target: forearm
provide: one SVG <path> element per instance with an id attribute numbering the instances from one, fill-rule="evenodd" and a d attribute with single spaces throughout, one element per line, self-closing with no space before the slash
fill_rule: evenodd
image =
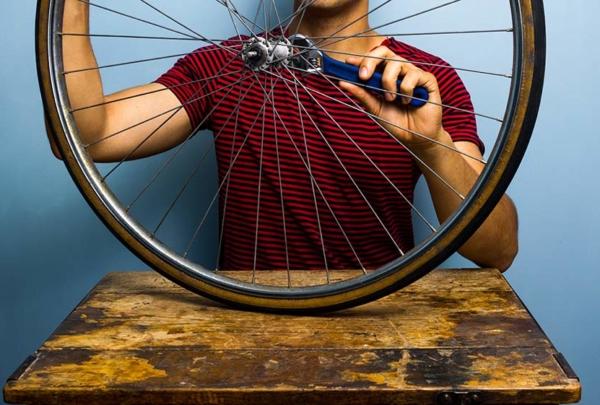
<path id="1" fill-rule="evenodd" d="M 78 0 L 65 0 L 63 20 L 63 57 L 66 83 L 70 105 L 78 130 L 80 141 L 87 145 L 86 150 L 93 160 L 99 162 L 111 162 L 141 158 L 165 151 L 178 144 L 186 138 L 191 130 L 189 117 L 174 93 L 166 89 L 162 84 L 150 83 L 131 87 L 108 95 L 104 94 L 101 78 L 89 35 L 89 3 Z M 57 151 L 50 135 L 53 151 L 57 156 Z"/>
<path id="2" fill-rule="evenodd" d="M 423 162 L 418 163 L 423 173 L 429 188 L 438 219 L 442 222 L 455 212 L 463 200 L 458 194 L 466 196 L 478 178 L 478 173 L 466 160 L 462 155 L 450 149 L 440 145 L 429 145 L 422 148 L 417 147 L 411 148 Z M 494 267 L 504 271 L 511 265 L 518 248 L 517 225 L 517 214 L 514 204 L 505 194 L 492 212 L 480 227 L 459 250 L 461 254 L 481 266 Z M 455 148 L 448 134 L 444 139 L 443 144 Z"/>
<path id="3" fill-rule="evenodd" d="M 69 34 L 82 34 L 80 35 L 63 35 L 63 59 L 65 72 L 87 69 L 80 72 L 66 74 L 66 81 L 71 109 L 75 109 L 92 105 L 102 104 L 104 100 L 102 83 L 89 35 L 89 3 L 77 0 L 65 0 L 62 32 Z M 74 113 L 74 117 L 77 123 L 82 141 L 88 143 L 94 142 L 101 136 L 106 116 L 106 110 L 103 105 L 95 108 L 86 109 Z"/>

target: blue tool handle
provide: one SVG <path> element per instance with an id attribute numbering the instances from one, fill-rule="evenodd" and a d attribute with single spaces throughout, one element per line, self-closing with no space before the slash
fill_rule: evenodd
<path id="1" fill-rule="evenodd" d="M 361 84 L 366 85 L 372 88 L 371 90 L 379 89 L 383 94 L 385 91 L 382 82 L 382 73 L 376 71 L 369 80 L 362 80 L 359 76 L 359 67 L 336 60 L 326 55 L 323 55 L 323 73 L 333 76 L 339 79 L 357 84 Z M 415 87 L 413 94 L 413 98 L 410 103 L 411 106 L 416 107 L 420 107 L 426 104 L 429 99 L 429 94 L 426 88 L 422 87 Z M 397 84 L 399 89 L 402 80 L 398 80 Z"/>

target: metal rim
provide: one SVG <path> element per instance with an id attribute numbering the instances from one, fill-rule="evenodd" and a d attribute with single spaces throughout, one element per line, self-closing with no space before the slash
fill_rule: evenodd
<path id="1" fill-rule="evenodd" d="M 60 79 L 60 66 L 53 63 L 60 60 L 61 40 L 52 33 L 60 32 L 60 23 L 55 16 L 56 10 L 62 10 L 63 0 L 39 0 L 37 26 L 38 69 L 46 111 L 67 166 L 76 183 L 94 210 L 117 237 L 144 261 L 170 279 L 187 288 L 217 300 L 258 309 L 294 311 L 306 311 L 344 308 L 377 298 L 404 286 L 426 274 L 459 247 L 482 222 L 502 195 L 519 164 L 532 131 L 539 104 L 544 67 L 544 50 L 543 7 L 541 0 L 511 0 L 514 34 L 514 61 L 511 91 L 505 120 L 488 165 L 460 208 L 449 218 L 438 232 L 422 243 L 422 247 L 361 278 L 360 286 L 350 281 L 337 283 L 332 287 L 313 287 L 309 289 L 286 289 L 284 296 L 279 288 L 239 283 L 211 273 L 169 251 L 166 247 L 157 245 L 142 227 L 125 214 L 110 191 L 99 181 L 97 172 L 77 143 L 63 130 L 73 131 L 74 123 L 66 108 L 68 104 L 64 84 Z"/>

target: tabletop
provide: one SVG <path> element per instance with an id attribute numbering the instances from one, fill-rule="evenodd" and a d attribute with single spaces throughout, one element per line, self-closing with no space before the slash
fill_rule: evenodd
<path id="1" fill-rule="evenodd" d="M 332 313 L 307 316 L 263 313 L 235 310 L 191 293 L 153 272 L 120 272 L 107 274 L 67 317 L 41 347 L 24 361 L 3 387 L 5 402 L 28 404 L 262 404 L 483 404 L 557 404 L 578 402 L 581 396 L 580 381 L 562 354 L 558 352 L 522 301 L 499 271 L 492 269 L 437 269 L 404 289 L 369 304 Z M 300 272 L 298 277 L 310 277 L 310 272 Z M 269 271 L 260 276 L 269 278 Z"/>

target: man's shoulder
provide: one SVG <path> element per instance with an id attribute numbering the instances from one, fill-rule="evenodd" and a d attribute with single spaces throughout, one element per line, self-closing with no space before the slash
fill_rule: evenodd
<path id="1" fill-rule="evenodd" d="M 382 43 L 389 48 L 395 53 L 404 58 L 410 61 L 421 62 L 430 65 L 436 65 L 451 66 L 443 58 L 423 50 L 393 37 L 389 37 Z"/>
<path id="2" fill-rule="evenodd" d="M 422 69 L 433 74 L 437 78 L 442 96 L 447 97 L 453 94 L 463 94 L 464 85 L 457 71 L 451 64 L 441 57 L 425 51 L 414 46 L 391 37 L 384 41 L 385 45 L 398 55 Z"/>
<path id="3" fill-rule="evenodd" d="M 187 56 L 203 58 L 201 57 L 221 58 L 237 54 L 241 50 L 243 43 L 249 39 L 249 37 L 241 36 L 236 36 L 223 40 L 202 39 L 203 44 L 199 47 L 189 52 Z"/>

